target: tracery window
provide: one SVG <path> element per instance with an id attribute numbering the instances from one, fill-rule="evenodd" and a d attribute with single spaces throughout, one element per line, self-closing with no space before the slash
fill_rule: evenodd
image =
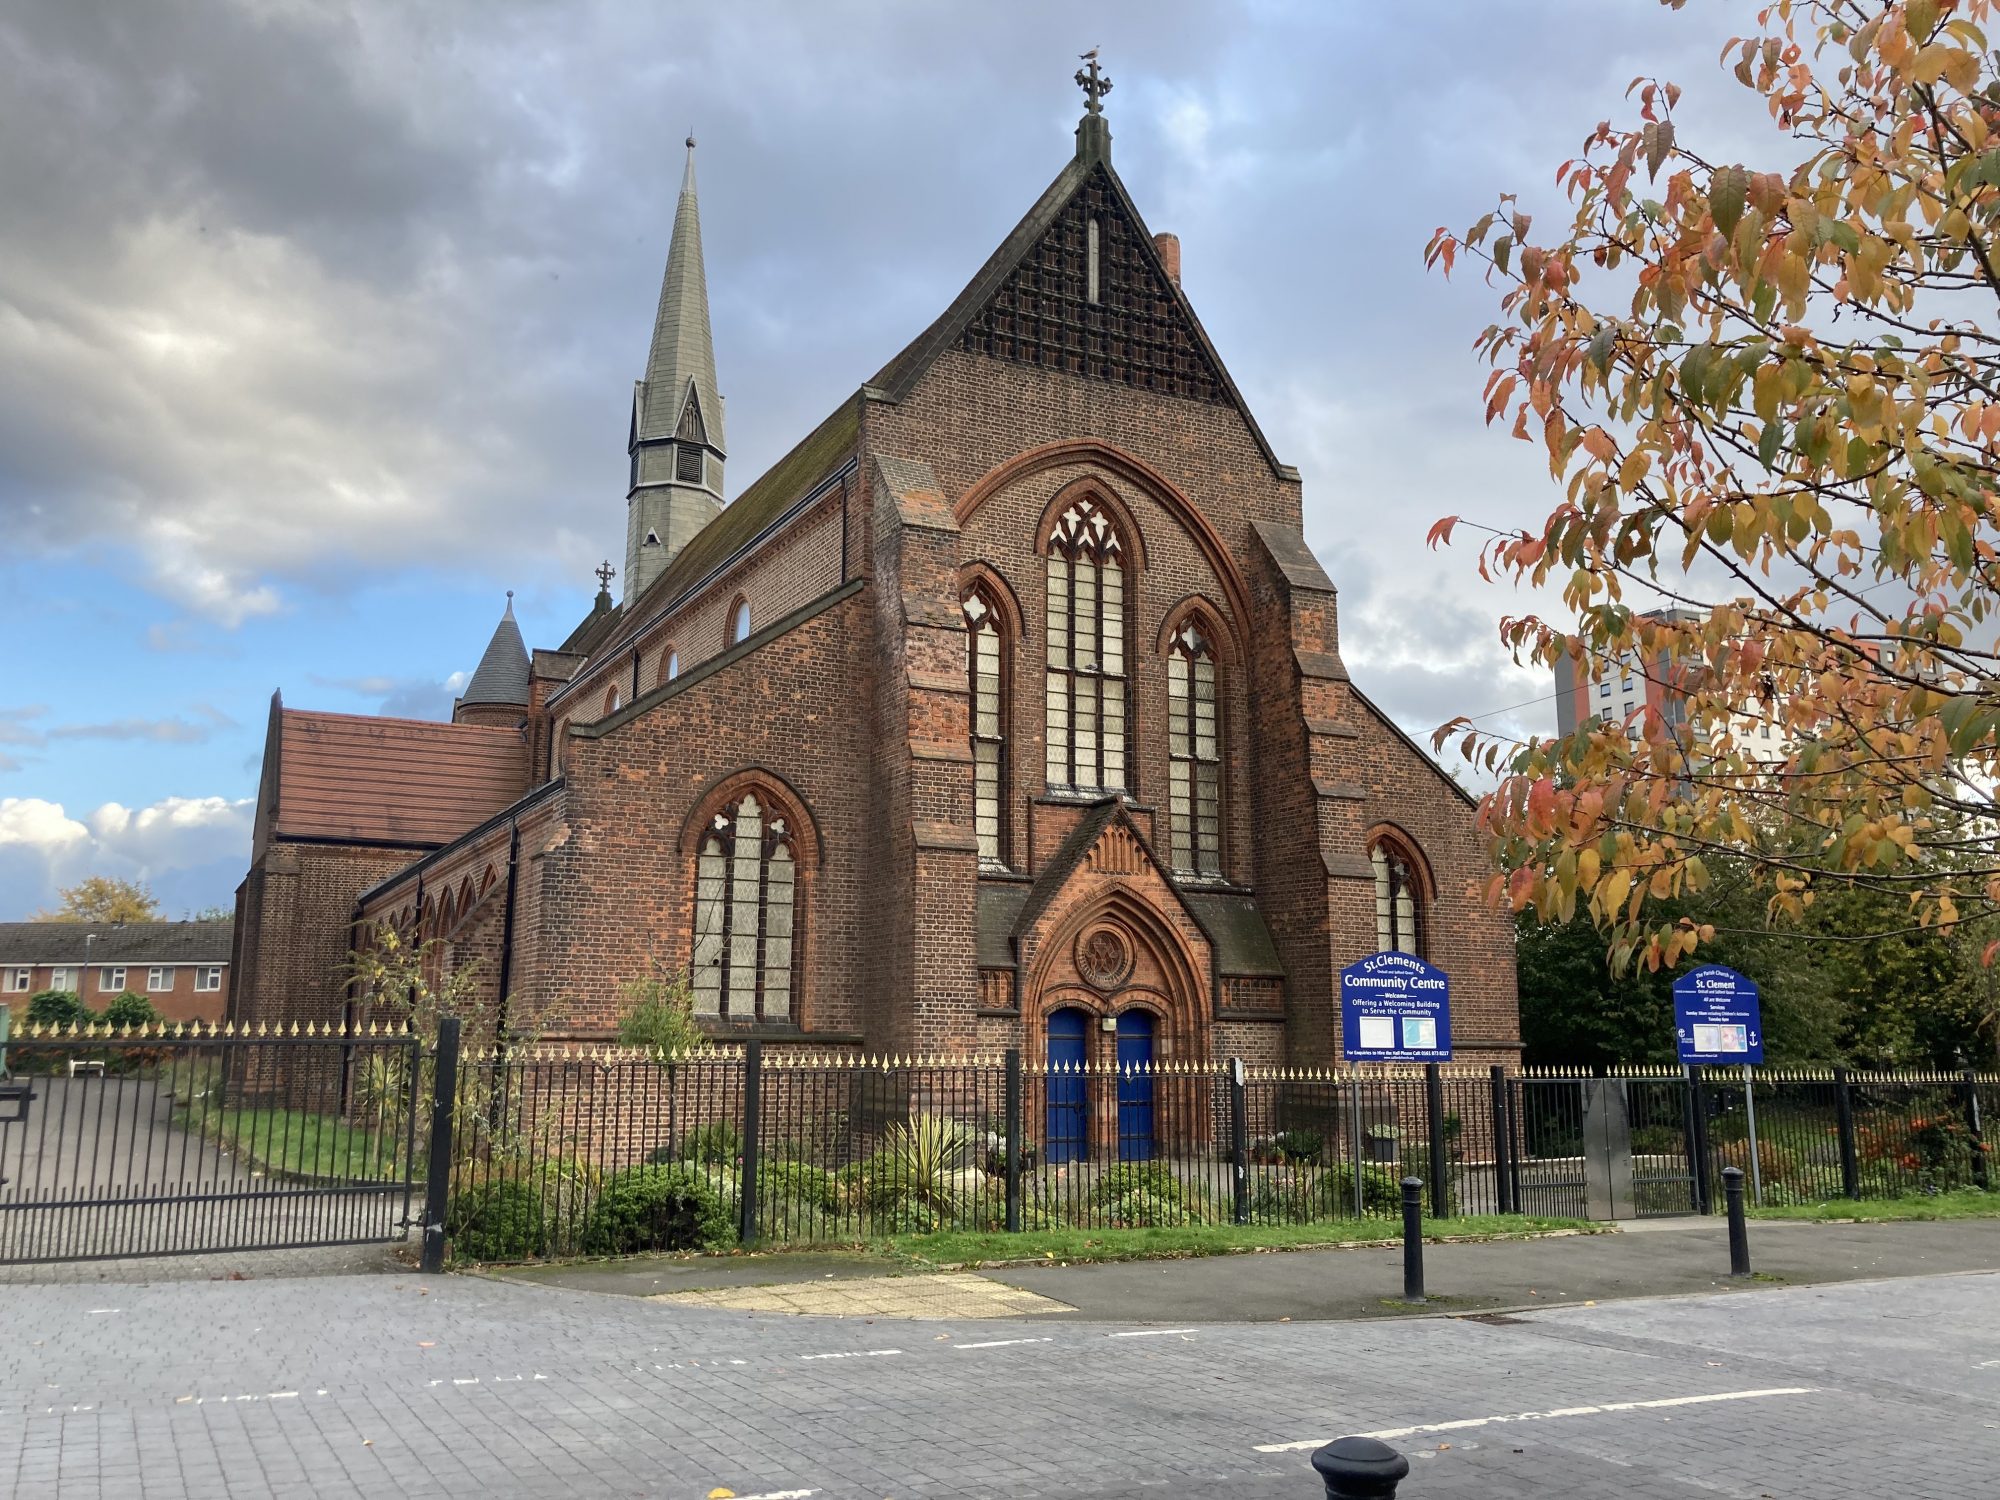
<path id="1" fill-rule="evenodd" d="M 792 1012 L 796 882 L 796 859 L 792 832 L 783 816 L 770 817 L 754 792 L 747 792 L 736 804 L 717 813 L 702 837 L 697 858 L 692 984 L 696 1015 L 740 1022 L 765 1021 L 789 1022 Z"/>
<path id="2" fill-rule="evenodd" d="M 1370 860 L 1374 871 L 1377 951 L 1401 951 L 1423 957 L 1421 880 L 1413 856 L 1390 839 L 1378 839 L 1370 849 Z"/>
<path id="3" fill-rule="evenodd" d="M 1050 786 L 1094 790 L 1123 789 L 1127 783 L 1124 551 L 1113 521 L 1095 501 L 1082 500 L 1062 511 L 1047 540 L 1047 643 L 1046 744 L 1047 779 Z"/>
<path id="4" fill-rule="evenodd" d="M 983 863 L 997 865 L 1005 862 L 1003 810 L 1005 799 L 1006 728 L 1001 620 L 991 595 L 977 587 L 962 600 L 966 626 L 970 706 L 970 736 L 974 768 L 974 818 L 979 857 Z"/>
<path id="5" fill-rule="evenodd" d="M 1198 619 L 1190 619 L 1173 634 L 1168 650 L 1171 861 L 1176 869 L 1203 875 L 1221 874 L 1222 775 L 1217 664 L 1212 639 Z"/>

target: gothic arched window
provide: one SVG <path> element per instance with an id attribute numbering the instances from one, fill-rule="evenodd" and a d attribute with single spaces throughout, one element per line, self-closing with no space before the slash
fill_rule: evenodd
<path id="1" fill-rule="evenodd" d="M 1378 838 L 1369 851 L 1374 875 L 1377 951 L 1403 951 L 1419 957 L 1424 957 L 1422 879 L 1414 856 L 1392 839 Z"/>
<path id="2" fill-rule="evenodd" d="M 754 792 L 747 792 L 736 804 L 717 813 L 701 837 L 697 858 L 692 984 L 697 1015 L 738 1022 L 791 1020 L 797 862 L 790 829 L 783 815 L 769 817 Z"/>
<path id="3" fill-rule="evenodd" d="M 659 683 L 664 685 L 673 681 L 679 676 L 680 668 L 677 649 L 670 644 L 665 650 L 660 668 Z"/>
<path id="4" fill-rule="evenodd" d="M 743 642 L 751 632 L 752 624 L 751 608 L 747 599 L 738 599 L 731 613 L 731 645 Z"/>
<path id="5" fill-rule="evenodd" d="M 1197 617 L 1181 625 L 1171 638 L 1168 649 L 1171 861 L 1176 869 L 1208 876 L 1221 874 L 1222 782 L 1218 671 L 1211 634 Z"/>
<path id="6" fill-rule="evenodd" d="M 1005 864 L 1004 822 L 1006 755 L 1005 684 L 1000 614 L 989 592 L 977 587 L 962 600 L 967 636 L 970 736 L 974 767 L 974 822 L 980 860 L 987 864 Z"/>
<path id="7" fill-rule="evenodd" d="M 1046 541 L 1047 589 L 1047 653 L 1046 744 L 1047 780 L 1052 787 L 1086 790 L 1123 789 L 1127 783 L 1124 571 L 1120 538 L 1109 516 L 1096 502 L 1083 499 L 1063 510 Z"/>

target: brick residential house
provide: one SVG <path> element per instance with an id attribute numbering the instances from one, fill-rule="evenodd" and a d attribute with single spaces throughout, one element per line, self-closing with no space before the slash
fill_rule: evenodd
<path id="1" fill-rule="evenodd" d="M 99 1013 L 122 992 L 141 994 L 167 1021 L 220 1021 L 228 1014 L 233 923 L 226 919 L 207 921 L 163 921 L 124 923 L 28 922 L 0 923 L 0 1000 L 22 1021 L 31 996 L 49 990 L 75 992 L 86 1007 Z"/>
<path id="2" fill-rule="evenodd" d="M 1381 949 L 1415 950 L 1451 973 L 1458 1059 L 1511 1063 L 1519 1052 L 1511 921 L 1468 893 L 1486 875 L 1470 798 L 1351 682 L 1340 652 L 1334 589 L 1303 539 L 1301 479 L 1275 455 L 1181 289 L 1179 242 L 1150 232 L 1112 165 L 1110 129 L 1092 94 L 1070 159 L 951 306 L 752 484 L 726 500 L 724 415 L 709 327 L 691 141 L 646 371 L 633 389 L 622 597 L 608 587 L 560 646 L 528 651 L 509 606 L 448 725 L 298 712 L 273 699 L 250 870 L 238 896 L 238 1017 L 335 1019 L 345 1003 L 340 959 L 368 924 L 392 920 L 440 940 L 444 963 L 472 962 L 506 1026 L 557 1039 L 612 1036 L 625 982 L 660 967 L 690 972 L 698 1015 L 716 1032 L 838 1052 L 991 1052 L 1010 1045 L 1105 1060 L 1122 1037 L 1165 1059 L 1336 1060 L 1340 967 Z"/>

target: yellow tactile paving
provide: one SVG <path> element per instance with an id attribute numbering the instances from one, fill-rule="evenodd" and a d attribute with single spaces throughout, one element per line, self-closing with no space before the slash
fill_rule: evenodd
<path id="1" fill-rule="evenodd" d="M 837 1279 L 756 1287 L 742 1287 L 659 1294 L 645 1300 L 690 1306 L 817 1316 L 896 1318 L 924 1320 L 1008 1317 L 1070 1310 L 1058 1301 L 966 1272 L 904 1276 Z"/>

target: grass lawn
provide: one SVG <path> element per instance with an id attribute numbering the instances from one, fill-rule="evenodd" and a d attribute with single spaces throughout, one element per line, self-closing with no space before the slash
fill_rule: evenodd
<path id="1" fill-rule="evenodd" d="M 204 1135 L 260 1169 L 285 1176 L 379 1181 L 400 1174 L 403 1140 L 382 1138 L 378 1133 L 320 1113 L 266 1107 L 179 1110 L 179 1124 Z"/>
<path id="2" fill-rule="evenodd" d="M 865 1250 L 917 1267 L 1035 1262 L 1069 1263 L 1191 1257 L 1333 1246 L 1400 1239 L 1400 1222 L 1384 1218 L 1303 1225 L 1213 1225 L 1136 1229 L 1057 1229 L 1019 1233 L 956 1231 L 894 1237 L 873 1242 Z M 1425 1219 L 1426 1238 L 1508 1238 L 1558 1231 L 1600 1232 L 1606 1228 L 1588 1221 L 1508 1215 Z"/>
<path id="3" fill-rule="evenodd" d="M 1886 1222 L 2000 1217 L 2000 1192 L 1965 1189 L 1933 1196 L 1914 1196 L 1891 1199 L 1850 1200 L 1842 1198 L 1816 1204 L 1746 1209 L 1749 1218 L 1831 1221 Z"/>

